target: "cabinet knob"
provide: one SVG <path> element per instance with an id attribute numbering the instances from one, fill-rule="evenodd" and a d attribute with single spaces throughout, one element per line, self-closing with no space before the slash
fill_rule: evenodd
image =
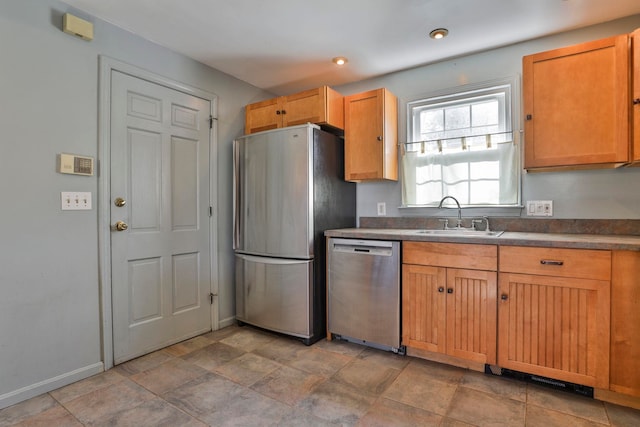
<path id="1" fill-rule="evenodd" d="M 286 114 L 286 110 L 281 110 L 281 114 L 284 114 L 282 115 Z"/>
<path id="2" fill-rule="evenodd" d="M 280 115 L 281 113 L 280 109 L 279 111 L 278 109 L 276 112 L 277 115 Z"/>
<path id="3" fill-rule="evenodd" d="M 382 141 L 383 139 L 383 137 L 381 136 L 377 136 L 377 141 Z"/>
<path id="4" fill-rule="evenodd" d="M 506 301 L 508 299 L 508 295 L 506 294 L 502 294 L 500 298 L 501 298 L 502 301 Z"/>
<path id="5" fill-rule="evenodd" d="M 438 292 L 442 292 L 440 293 L 444 292 L 444 288 L 443 287 L 439 287 L 438 290 Z"/>
<path id="6" fill-rule="evenodd" d="M 447 291 L 448 294 L 452 294 L 454 292 L 453 288 L 448 288 Z"/>
<path id="7" fill-rule="evenodd" d="M 532 120 L 532 116 L 531 114 L 527 114 L 526 116 L 526 120 L 528 121 Z"/>
<path id="8" fill-rule="evenodd" d="M 640 98 L 637 98 L 633 100 L 633 104 L 635 105 L 640 104 Z"/>

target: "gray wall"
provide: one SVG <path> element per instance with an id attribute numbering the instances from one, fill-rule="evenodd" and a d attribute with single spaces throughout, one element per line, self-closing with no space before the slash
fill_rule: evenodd
<path id="1" fill-rule="evenodd" d="M 56 173 L 56 154 L 66 152 L 98 157 L 98 55 L 105 55 L 218 95 L 218 198 L 218 253 L 219 318 L 223 324 L 235 316 L 231 244 L 231 140 L 242 134 L 244 118 L 243 105 L 269 97 L 268 93 L 105 23 L 75 12 L 95 23 L 95 39 L 89 43 L 61 32 L 62 14 L 71 10 L 67 5 L 55 0 L 2 0 L 0 4 L 0 138 L 0 198 L 3 207 L 0 243 L 0 408 L 37 392 L 86 375 L 100 368 L 101 352 L 99 293 L 97 202 L 98 177 L 79 177 Z M 60 191 L 92 191 L 94 205 L 91 211 L 60 211 Z"/>
<path id="2" fill-rule="evenodd" d="M 341 86 L 335 89 L 346 95 L 387 86 L 399 99 L 399 141 L 406 141 L 406 103 L 421 98 L 430 93 L 457 86 L 493 80 L 504 77 L 522 74 L 522 56 L 582 42 L 630 32 L 640 26 L 640 14 L 612 22 L 551 36 L 391 74 L 381 77 Z M 554 200 L 554 218 L 617 218 L 640 219 L 640 192 L 637 187 L 640 182 L 640 168 L 629 168 L 620 170 L 605 170 L 522 174 L 523 200 Z M 377 216 L 377 202 L 386 202 L 387 216 L 442 215 L 442 211 L 432 208 L 397 209 L 401 204 L 401 182 L 358 183 L 357 202 L 358 216 Z M 526 216 L 525 212 L 518 209 L 465 209 L 465 215 L 485 214 L 492 215 Z M 434 42 L 425 37 L 425 45 Z"/>

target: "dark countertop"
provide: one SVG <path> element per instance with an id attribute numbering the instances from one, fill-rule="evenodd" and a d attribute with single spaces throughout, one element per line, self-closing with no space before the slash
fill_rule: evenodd
<path id="1" fill-rule="evenodd" d="M 505 232 L 498 237 L 476 236 L 449 236 L 420 234 L 418 229 L 354 228 L 325 231 L 325 236 L 346 238 L 412 241 L 441 242 L 524 246 L 610 250 L 623 250 L 640 251 L 640 236 L 630 235 L 570 234 L 560 233 L 514 232 Z"/>

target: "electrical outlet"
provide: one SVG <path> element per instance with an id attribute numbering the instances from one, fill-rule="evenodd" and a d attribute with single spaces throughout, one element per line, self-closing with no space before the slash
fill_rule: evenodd
<path id="1" fill-rule="evenodd" d="M 386 203 L 384 202 L 378 202 L 377 205 L 377 215 L 380 216 L 386 216 Z"/>
<path id="2" fill-rule="evenodd" d="M 61 210 L 92 210 L 92 203 L 91 192 L 61 192 Z"/>
<path id="3" fill-rule="evenodd" d="M 526 206 L 526 212 L 527 216 L 553 216 L 553 201 L 549 200 L 544 201 L 527 201 Z"/>

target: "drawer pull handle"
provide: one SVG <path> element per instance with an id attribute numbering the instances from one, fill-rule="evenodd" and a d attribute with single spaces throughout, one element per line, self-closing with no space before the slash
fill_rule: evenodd
<path id="1" fill-rule="evenodd" d="M 561 266 L 565 263 L 563 261 L 553 260 L 544 260 L 544 259 L 539 262 L 543 265 L 548 265 Z"/>

